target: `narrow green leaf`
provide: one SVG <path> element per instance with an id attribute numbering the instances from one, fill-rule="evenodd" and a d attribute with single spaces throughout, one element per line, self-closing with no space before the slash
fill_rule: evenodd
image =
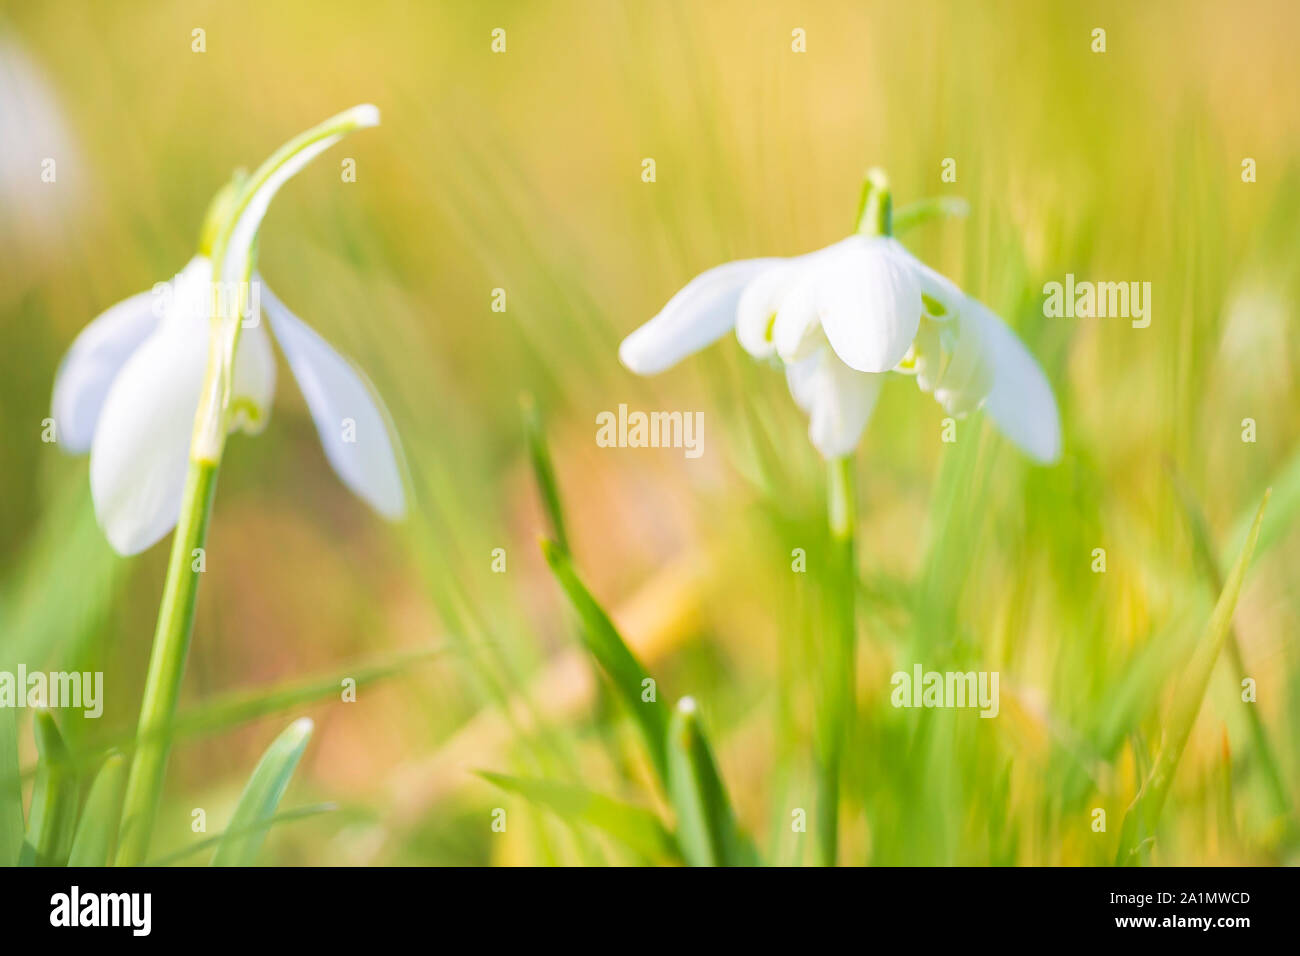
<path id="1" fill-rule="evenodd" d="M 0 708 L 0 866 L 14 866 L 18 862 L 23 842 L 24 820 L 22 801 L 22 786 L 19 769 L 18 754 L 17 723 L 15 711 L 9 707 Z"/>
<path id="2" fill-rule="evenodd" d="M 292 680 L 265 686 L 237 690 L 216 696 L 191 709 L 179 712 L 168 731 L 174 741 L 193 736 L 209 735 L 280 712 L 339 695 L 344 678 L 354 680 L 357 690 L 382 680 L 409 673 L 411 666 L 434 658 L 444 653 L 443 647 L 433 647 L 389 655 L 370 663 L 354 663 L 329 675 Z M 135 729 L 116 728 L 108 732 L 95 735 L 73 754 L 73 762 L 88 764 L 106 751 L 118 749 L 128 753 L 137 743 Z M 19 772 L 24 779 L 33 772 L 33 767 Z"/>
<path id="3" fill-rule="evenodd" d="M 433 647 L 400 653 L 371 664 L 356 663 L 333 674 L 233 692 L 216 698 L 193 710 L 178 713 L 171 732 L 177 737 L 214 733 L 239 724 L 304 704 L 341 694 L 343 679 L 353 679 L 358 689 L 380 680 L 409 672 L 412 665 L 433 659 L 445 652 L 442 647 Z"/>
<path id="4" fill-rule="evenodd" d="M 569 824 L 582 823 L 599 829 L 641 856 L 657 862 L 679 862 L 681 856 L 672 837 L 655 814 L 648 810 L 628 804 L 578 786 L 542 780 L 530 780 L 484 771 L 478 774 L 489 782 L 552 812 Z"/>
<path id="5" fill-rule="evenodd" d="M 1205 630 L 1175 688 L 1172 710 L 1165 724 L 1165 741 L 1144 784 L 1127 811 L 1121 832 L 1116 862 L 1120 865 L 1134 865 L 1141 861 L 1145 849 L 1149 846 L 1188 738 L 1200 708 L 1217 659 L 1226 640 L 1246 571 L 1257 543 L 1264 515 L 1272 489 L 1266 491 L 1244 546 L 1231 571 Z"/>
<path id="6" fill-rule="evenodd" d="M 1257 551 L 1260 556 L 1268 553 L 1275 544 L 1296 527 L 1296 519 L 1300 512 L 1300 450 L 1297 450 L 1283 465 L 1267 486 L 1273 498 L 1268 516 L 1259 529 Z M 1220 567 L 1227 566 L 1242 549 L 1253 527 L 1254 519 L 1248 508 L 1239 515 L 1225 541 L 1225 546 L 1220 555 Z"/>
<path id="7" fill-rule="evenodd" d="M 215 847 L 225 839 L 246 836 L 275 826 L 337 811 L 339 805 L 332 803 L 323 803 L 300 807 L 277 813 L 268 820 L 259 821 L 240 830 L 228 829 L 161 857 L 149 861 L 144 865 L 152 867 L 171 866 L 191 856 Z"/>
<path id="8" fill-rule="evenodd" d="M 557 481 L 540 414 L 531 395 L 523 394 L 520 399 L 526 439 L 530 460 L 541 497 L 543 508 L 549 520 L 555 540 L 564 551 L 570 551 Z"/>
<path id="9" fill-rule="evenodd" d="M 33 792 L 26 838 L 22 851 L 21 865 L 62 866 L 67 862 L 76 823 L 78 792 L 77 781 L 66 746 L 52 716 L 45 709 L 36 712 L 34 726 L 39 758 Z"/>
<path id="10" fill-rule="evenodd" d="M 739 833 L 733 811 L 706 737 L 700 725 L 694 700 L 688 696 L 679 702 L 671 719 L 668 747 L 669 795 L 677 815 L 677 836 L 685 859 L 691 866 L 756 865 L 757 856 L 751 843 Z"/>
<path id="11" fill-rule="evenodd" d="M 567 552 L 554 542 L 543 539 L 541 546 L 549 566 L 577 612 L 581 622 L 580 633 L 582 640 L 613 688 L 614 694 L 627 707 L 642 733 L 660 781 L 667 781 L 666 747 L 668 718 L 666 709 L 656 694 L 653 700 L 644 701 L 642 697 L 649 676 L 603 609 L 576 574 Z"/>
<path id="12" fill-rule="evenodd" d="M 966 217 L 969 213 L 969 203 L 964 199 L 957 197 L 933 197 L 915 201 L 895 210 L 893 214 L 893 234 L 898 235 L 934 219 L 946 217 Z"/>
<path id="13" fill-rule="evenodd" d="M 1197 564 L 1208 586 L 1216 593 L 1221 592 L 1223 587 L 1222 572 L 1214 551 L 1208 525 L 1203 512 L 1191 491 L 1176 470 L 1171 468 L 1170 473 L 1189 529 Z M 1275 812 L 1281 815 L 1289 814 L 1290 802 L 1283 778 L 1258 707 L 1245 708 L 1253 747 L 1264 773 Z M 1229 625 L 1227 641 L 1227 650 L 1237 679 L 1246 674 L 1244 658 L 1235 626 Z"/>
<path id="14" fill-rule="evenodd" d="M 95 779 L 78 822 L 68 862 L 68 866 L 106 866 L 111 858 L 116 840 L 126 779 L 127 764 L 122 754 L 114 752 L 108 756 Z"/>
<path id="15" fill-rule="evenodd" d="M 267 749 L 246 785 L 224 837 L 220 842 L 212 861 L 212 866 L 247 866 L 253 863 L 271 825 L 271 821 L 313 731 L 311 719 L 302 718 L 290 725 Z"/>

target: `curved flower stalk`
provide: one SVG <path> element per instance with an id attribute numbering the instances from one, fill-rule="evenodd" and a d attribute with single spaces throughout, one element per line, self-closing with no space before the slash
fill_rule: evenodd
<path id="1" fill-rule="evenodd" d="M 741 344 L 752 356 L 782 365 L 793 399 L 810 417 L 809 438 L 828 463 L 828 512 L 832 551 L 828 584 L 830 633 L 823 658 L 824 679 L 817 720 L 816 860 L 829 866 L 837 859 L 840 782 L 848 730 L 855 718 L 856 624 L 855 492 L 852 458 L 889 372 L 910 376 L 956 418 L 982 407 L 1009 438 L 1038 463 L 1053 464 L 1061 454 L 1060 422 L 1053 393 L 1039 365 L 1005 324 L 986 307 L 910 254 L 892 235 L 892 200 L 884 173 L 872 169 L 864 185 L 856 234 L 821 250 L 792 258 L 761 258 L 731 262 L 706 271 L 678 292 L 654 318 L 627 337 L 620 346 L 620 359 L 631 371 L 646 375 L 663 371 L 734 329 Z"/>
<path id="2" fill-rule="evenodd" d="M 67 450 L 91 452 L 91 486 L 97 518 L 114 548 L 125 555 L 141 552 L 176 527 L 122 812 L 118 865 L 135 865 L 145 860 L 165 770 L 170 732 L 189 643 L 199 575 L 193 556 L 204 544 L 225 438 L 236 429 L 256 434 L 265 427 L 275 386 L 275 366 L 270 335 L 260 321 L 262 306 L 309 407 L 329 461 L 349 488 L 391 520 L 406 512 L 400 448 L 381 402 L 362 375 L 283 305 L 255 274 L 256 235 L 274 193 L 306 164 L 350 132 L 380 123 L 376 107 L 364 104 L 334 116 L 283 145 L 250 176 L 239 175 L 214 198 L 201 234 L 199 254 L 172 280 L 117 304 L 91 323 L 75 341 L 58 372 L 53 399 L 56 434 Z"/>
<path id="3" fill-rule="evenodd" d="M 631 370 L 644 376 L 662 371 L 735 329 L 739 342 L 754 358 L 774 360 L 784 367 L 793 399 L 810 417 L 810 440 L 830 460 L 853 452 L 871 416 L 887 372 L 909 375 L 956 418 L 982 407 L 1006 435 L 1037 463 L 1052 464 L 1061 456 L 1060 422 L 1053 393 L 1039 365 L 1000 317 L 910 254 L 889 232 L 889 193 L 883 175 L 874 171 L 869 176 L 858 233 L 821 250 L 795 257 L 740 260 L 707 270 L 678 292 L 654 318 L 627 337 L 620 347 L 620 360 Z"/>

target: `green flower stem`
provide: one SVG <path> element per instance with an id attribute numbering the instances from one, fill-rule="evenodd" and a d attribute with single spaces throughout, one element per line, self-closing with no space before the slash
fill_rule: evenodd
<path id="1" fill-rule="evenodd" d="M 215 421 L 224 424 L 226 413 L 221 382 L 228 378 L 223 366 L 233 359 L 233 344 L 228 350 L 223 346 L 227 338 L 238 338 L 238 309 L 233 317 L 220 316 L 214 299 L 208 361 L 197 414 L 181 508 L 171 550 L 137 729 L 137 740 L 124 797 L 116 866 L 138 866 L 146 861 L 153 827 L 161 797 L 174 718 L 190 642 L 201 572 L 194 570 L 195 549 L 204 549 L 225 435 L 224 426 L 216 432 L 215 444 L 204 436 L 210 433 L 205 423 Z M 214 230 L 219 237 L 229 231 L 232 222 L 228 190 L 223 190 L 213 203 L 203 228 L 204 243 Z M 221 263 L 219 257 L 214 260 L 214 276 Z M 251 261 L 245 272 L 251 274 Z"/>
<path id="2" fill-rule="evenodd" d="M 815 861 L 820 865 L 834 866 L 838 859 L 839 803 L 844 752 L 850 726 L 856 722 L 856 602 L 857 578 L 854 533 L 856 522 L 856 495 L 852 454 L 828 462 L 828 515 L 832 549 L 830 578 L 829 637 L 823 652 L 824 679 L 820 734 L 820 750 L 816 781 L 817 792 Z M 866 172 L 856 220 L 856 233 L 867 236 L 891 236 L 893 231 L 892 202 L 887 175 L 875 167 Z"/>
<path id="3" fill-rule="evenodd" d="M 853 456 L 844 456 L 828 462 L 828 515 L 832 549 L 831 562 L 829 640 L 824 651 L 824 701 L 820 764 L 817 777 L 818 799 L 816 815 L 816 863 L 831 867 L 837 863 L 839 802 L 843 757 L 849 728 L 856 716 L 856 568 L 854 534 L 856 507 Z"/>
<path id="4" fill-rule="evenodd" d="M 123 806 L 122 826 L 116 865 L 140 865 L 146 858 L 153 824 L 159 804 L 170 744 L 170 726 L 175 712 L 189 644 L 197 596 L 199 572 L 193 571 L 193 548 L 203 548 L 216 487 L 218 466 L 215 462 L 190 461 L 180 520 L 174 536 L 138 726 L 138 745 L 133 756 Z"/>

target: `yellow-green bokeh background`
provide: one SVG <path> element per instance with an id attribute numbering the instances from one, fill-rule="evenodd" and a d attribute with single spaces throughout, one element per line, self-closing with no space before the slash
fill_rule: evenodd
<path id="1" fill-rule="evenodd" d="M 235 167 L 251 167 L 292 134 L 355 102 L 379 104 L 384 122 L 323 155 L 277 197 L 261 233 L 260 270 L 282 299 L 364 368 L 389 402 L 413 468 L 417 514 L 391 529 L 346 492 L 329 469 L 286 367 L 268 431 L 228 444 L 184 694 L 186 707 L 443 645 L 447 653 L 363 689 L 356 704 L 323 701 L 183 741 L 174 752 L 156 846 L 184 847 L 194 806 L 218 829 L 263 747 L 296 713 L 310 713 L 319 728 L 285 805 L 334 800 L 341 810 L 273 833 L 262 859 L 286 864 L 627 861 L 621 851 L 475 779 L 475 768 L 570 780 L 655 808 L 635 742 L 575 651 L 572 622 L 535 546 L 544 525 L 525 457 L 517 400 L 530 391 L 545 412 L 580 569 L 657 673 L 664 696 L 700 699 L 742 820 L 771 860 L 807 860 L 789 811 L 810 804 L 811 588 L 790 572 L 790 550 L 822 544 L 822 470 L 779 374 L 754 366 L 731 339 L 659 378 L 640 381 L 617 364 L 616 344 L 698 271 L 732 258 L 807 252 L 848 232 L 865 166 L 887 167 L 899 202 L 930 195 L 966 196 L 971 216 L 918 228 L 908 246 L 1003 314 L 1044 364 L 1062 407 L 1066 457 L 1051 471 L 1032 468 L 978 416 L 961 424 L 955 447 L 939 442 L 942 410 L 903 379 L 889 384 L 860 452 L 861 665 L 842 847 L 849 863 L 1098 863 L 1112 860 L 1121 817 L 1159 741 L 1176 677 L 1215 597 L 1198 574 L 1169 472 L 1185 478 L 1228 559 L 1238 525 L 1271 483 L 1285 490 L 1235 619 L 1258 704 L 1240 703 L 1236 673 L 1221 664 L 1182 763 L 1154 856 L 1161 863 L 1292 861 L 1295 820 L 1273 812 L 1243 710 L 1259 708 L 1290 791 L 1300 790 L 1296 566 L 1300 545 L 1286 512 L 1296 504 L 1300 385 L 1295 296 L 1300 287 L 1300 136 L 1295 5 L 1275 3 L 289 3 L 5 3 L 0 42 L 29 61 L 61 115 L 57 183 L 39 182 L 48 126 L 0 144 L 5 160 L 26 160 L 0 198 L 0 495 L 0 638 L 34 667 L 104 669 L 109 695 L 101 727 L 69 718 L 74 741 L 133 725 L 167 551 L 113 558 L 90 519 L 85 463 L 38 441 L 58 360 L 82 325 L 112 303 L 178 271 L 192 253 L 205 205 Z M 914 663 L 1001 671 L 1001 719 L 889 708 L 889 673 Z M 705 454 L 595 447 L 595 415 L 618 406 L 705 412 Z M 1065 276 L 1153 283 L 1153 323 L 1043 318 L 1041 287 Z M 500 805 L 511 813 L 507 834 L 491 833 L 489 812 Z M 774 447 L 780 471 L 764 469 L 755 434 Z M 957 183 L 939 182 L 943 158 L 957 160 Z M 489 51 L 494 27 L 507 29 L 507 53 Z M 340 182 L 343 158 L 357 160 L 357 183 Z M 492 549 L 506 549 L 507 573 L 491 573 Z M 1258 182 L 1242 183 L 1242 158 L 1257 161 Z M 1109 812 L 1107 834 L 1091 830 L 1095 807 Z M 1241 442 L 1243 418 L 1256 420 L 1258 442 Z M 1107 30 L 1106 53 L 1091 52 L 1093 28 Z M 791 52 L 793 28 L 806 30 L 807 53 Z M 507 312 L 490 311 L 493 289 L 506 289 Z M 641 182 L 644 157 L 656 159 L 657 182 Z M 206 53 L 191 52 L 192 29 L 206 30 Z M 1089 569 L 1097 547 L 1109 557 L 1104 576 Z"/>

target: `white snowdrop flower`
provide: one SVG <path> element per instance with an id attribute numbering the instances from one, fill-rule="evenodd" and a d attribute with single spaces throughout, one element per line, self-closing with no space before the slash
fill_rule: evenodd
<path id="1" fill-rule="evenodd" d="M 195 419 L 205 392 L 226 386 L 230 399 L 222 404 L 225 431 L 257 433 L 266 427 L 275 387 L 276 365 L 262 310 L 305 399 L 329 461 L 346 486 L 388 519 L 402 518 L 406 508 L 400 445 L 382 402 L 363 375 L 307 325 L 290 312 L 252 270 L 253 245 L 259 223 L 278 187 L 349 130 L 378 124 L 376 108 L 364 105 L 335 118 L 335 131 L 290 149 L 236 209 L 238 189 L 226 189 L 214 203 L 214 214 L 230 214 L 222 247 L 215 255 L 210 245 L 211 216 L 200 251 L 173 279 L 112 306 L 81 331 L 61 363 L 54 386 L 52 408 L 58 443 L 70 453 L 90 453 L 90 485 L 97 518 L 112 546 L 123 555 L 141 552 L 166 535 L 178 520 L 192 447 L 201 448 L 200 434 L 210 423 Z M 227 384 L 208 379 L 209 352 L 213 342 L 236 344 Z M 212 275 L 217 254 L 226 265 L 220 278 Z"/>
<path id="2" fill-rule="evenodd" d="M 988 308 L 922 263 L 889 234 L 889 198 L 881 176 L 869 181 L 863 207 L 877 216 L 876 225 L 826 248 L 798 257 L 741 260 L 718 266 L 691 280 L 656 316 L 625 339 L 619 353 L 624 366 L 639 374 L 655 374 L 715 341 L 734 327 L 740 344 L 754 357 L 782 363 L 794 401 L 810 416 L 810 439 L 828 460 L 854 451 L 871 415 L 886 373 L 909 374 L 954 417 L 984 408 L 1002 431 L 1035 461 L 1051 465 L 1061 454 L 1060 422 L 1054 395 L 1039 365 L 1007 325 Z"/>
<path id="3" fill-rule="evenodd" d="M 0 249 L 10 262 L 16 258 L 20 266 L 28 266 L 38 253 L 42 255 L 61 249 L 60 239 L 67 234 L 71 212 L 86 209 L 85 167 L 81 151 L 69 128 L 56 90 L 38 63 L 0 21 L 0 145 L 0 207 L 5 211 L 0 220 Z"/>

